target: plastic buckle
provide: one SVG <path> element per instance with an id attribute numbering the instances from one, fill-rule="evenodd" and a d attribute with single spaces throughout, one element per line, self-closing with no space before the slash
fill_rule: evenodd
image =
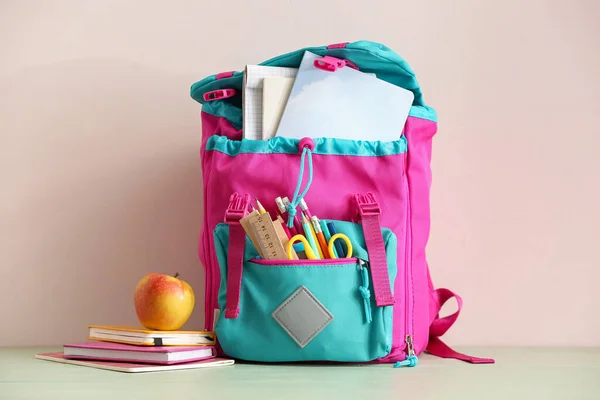
<path id="1" fill-rule="evenodd" d="M 236 191 L 230 197 L 229 204 L 227 209 L 225 213 L 224 222 L 229 225 L 239 223 L 240 220 L 247 215 L 250 203 L 250 198 L 249 194 L 245 194 L 242 198 Z"/>
<path id="2" fill-rule="evenodd" d="M 204 93 L 203 98 L 206 101 L 212 101 L 232 97 L 236 94 L 236 90 L 228 88 L 229 89 L 222 89 L 211 91 Z"/>
<path id="3" fill-rule="evenodd" d="M 314 61 L 314 67 L 327 71 L 333 72 L 340 68 L 344 67 L 346 65 L 346 61 L 344 60 L 329 56 L 325 56 L 321 58 Z"/>
<path id="4" fill-rule="evenodd" d="M 355 197 L 357 204 L 360 217 L 361 216 L 366 216 L 379 215 L 381 212 L 379 205 L 373 193 L 369 192 L 363 194 L 356 194 Z"/>

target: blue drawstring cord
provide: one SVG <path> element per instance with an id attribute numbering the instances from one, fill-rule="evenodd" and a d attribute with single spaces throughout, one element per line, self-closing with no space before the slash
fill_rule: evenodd
<path id="1" fill-rule="evenodd" d="M 407 356 L 406 360 L 396 362 L 393 367 L 397 368 L 405 366 L 410 367 L 415 367 L 417 364 L 418 360 L 417 356 L 413 355 L 409 355 L 411 356 Z"/>
<path id="2" fill-rule="evenodd" d="M 371 309 L 369 300 L 370 298 L 370 294 L 368 276 L 368 272 L 365 267 L 361 267 L 361 273 L 363 282 L 363 286 L 359 286 L 359 291 L 363 299 L 365 314 L 367 323 L 372 323 L 372 318 Z"/>
<path id="3" fill-rule="evenodd" d="M 290 229 L 294 226 L 293 224 L 294 218 L 297 213 L 296 207 L 297 208 L 301 201 L 308 191 L 312 182 L 313 177 L 312 154 L 310 148 L 306 147 L 302 150 L 301 158 L 301 162 L 298 180 L 292 201 L 287 205 L 288 217 L 287 225 Z M 304 172 L 304 164 L 305 158 L 308 153 L 308 165 L 309 169 L 308 176 L 308 181 L 302 193 L 299 194 L 301 185 L 303 180 Z"/>

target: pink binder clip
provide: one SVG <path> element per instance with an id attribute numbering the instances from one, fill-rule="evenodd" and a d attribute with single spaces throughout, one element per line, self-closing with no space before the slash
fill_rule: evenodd
<path id="1" fill-rule="evenodd" d="M 216 90 L 207 92 L 203 95 L 203 99 L 206 101 L 212 101 L 227 98 L 232 97 L 236 94 L 236 90 L 234 89 L 218 89 L 220 90 Z"/>
<path id="2" fill-rule="evenodd" d="M 320 69 L 332 72 L 338 70 L 336 69 L 341 68 L 346 65 L 346 61 L 344 60 L 329 56 L 325 56 L 321 58 L 314 61 L 314 66 Z"/>

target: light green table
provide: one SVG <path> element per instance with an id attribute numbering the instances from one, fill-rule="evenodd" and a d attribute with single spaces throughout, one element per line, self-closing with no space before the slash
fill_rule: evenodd
<path id="1" fill-rule="evenodd" d="M 36 399 L 80 399 L 84 400 L 149 399 L 206 399 L 211 397 L 221 399 L 325 399 L 329 400 L 362 398 L 367 399 L 413 400 L 430 399 L 508 399 L 513 400 L 528 399 L 600 399 L 600 349 L 564 349 L 496 348 L 457 349 L 477 355 L 494 357 L 497 364 L 475 365 L 423 355 L 417 368 L 393 368 L 389 365 L 362 366 L 270 366 L 237 364 L 220 368 L 131 374 L 56 363 L 35 359 L 34 354 L 38 352 L 60 351 L 60 348 L 0 348 L 0 400 Z"/>

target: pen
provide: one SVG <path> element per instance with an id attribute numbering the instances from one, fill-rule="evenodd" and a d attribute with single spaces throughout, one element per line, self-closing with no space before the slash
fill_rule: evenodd
<path id="1" fill-rule="evenodd" d="M 316 233 L 317 239 L 323 253 L 323 258 L 327 259 L 331 258 L 325 238 L 324 234 L 319 224 L 319 219 L 315 216 L 314 215 L 311 219 L 315 233 Z"/>
<path id="2" fill-rule="evenodd" d="M 334 244 L 337 254 L 338 252 L 338 257 L 343 257 L 344 253 L 344 250 L 341 243 L 339 241 L 335 241 Z M 333 223 L 334 222 L 329 222 L 327 225 L 330 233 L 332 237 L 337 234 L 337 232 Z"/>
<path id="3" fill-rule="evenodd" d="M 315 241 L 316 238 L 313 235 L 310 226 L 310 224 L 305 216 L 303 216 L 303 226 L 305 234 L 305 236 L 309 244 L 313 251 L 317 256 L 317 259 L 320 259 L 320 255 L 319 253 L 318 246 Z"/>

